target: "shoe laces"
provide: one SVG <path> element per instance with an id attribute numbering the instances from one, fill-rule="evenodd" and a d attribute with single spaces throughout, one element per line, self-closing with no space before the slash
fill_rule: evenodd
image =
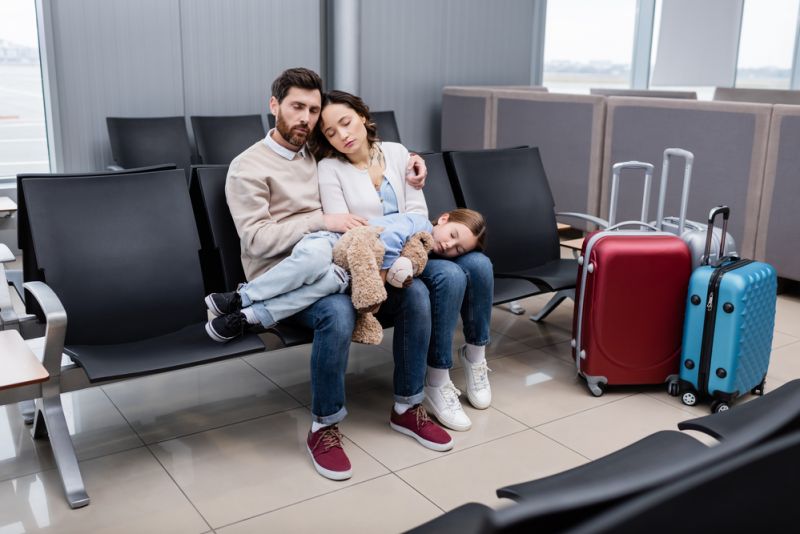
<path id="1" fill-rule="evenodd" d="M 323 429 L 317 444 L 318 447 L 320 443 L 324 448 L 324 452 L 326 452 L 332 448 L 342 448 L 341 442 L 342 440 L 342 435 L 336 424 Z"/>
<path id="2" fill-rule="evenodd" d="M 493 371 L 488 366 L 486 359 L 476 364 L 471 364 L 469 365 L 471 372 L 473 381 L 476 387 L 480 389 L 489 388 L 488 376 L 488 372 Z"/>
<path id="3" fill-rule="evenodd" d="M 234 330 L 239 331 L 243 330 L 243 325 L 245 320 L 243 313 L 230 313 L 223 316 L 223 318 L 226 327 Z"/>
<path id="4" fill-rule="evenodd" d="M 418 429 L 422 429 L 426 425 L 431 422 L 426 410 L 422 404 L 418 404 L 412 409 L 415 413 L 416 425 Z"/>
<path id="5" fill-rule="evenodd" d="M 441 387 L 440 391 L 448 409 L 452 410 L 456 410 L 460 408 L 460 402 L 458 398 L 462 393 L 452 382 L 448 382 L 448 383 Z"/>

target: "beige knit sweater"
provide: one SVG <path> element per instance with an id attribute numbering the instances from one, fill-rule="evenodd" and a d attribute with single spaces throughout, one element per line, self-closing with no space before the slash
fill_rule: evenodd
<path id="1" fill-rule="evenodd" d="M 324 229 L 324 225 L 320 200 L 316 164 L 310 154 L 290 161 L 277 154 L 260 140 L 234 159 L 230 166 L 225 187 L 227 202 L 241 241 L 241 258 L 246 278 L 250 280 L 263 273 L 289 255 L 294 245 L 307 233 Z"/>

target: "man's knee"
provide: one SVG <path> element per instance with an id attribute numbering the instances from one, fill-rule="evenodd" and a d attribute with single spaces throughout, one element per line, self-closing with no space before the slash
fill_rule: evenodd
<path id="1" fill-rule="evenodd" d="M 315 321 L 314 330 L 327 333 L 326 334 L 349 339 L 352 335 L 355 323 L 356 313 L 349 296 L 344 294 L 334 294 L 322 298 L 314 304 Z"/>

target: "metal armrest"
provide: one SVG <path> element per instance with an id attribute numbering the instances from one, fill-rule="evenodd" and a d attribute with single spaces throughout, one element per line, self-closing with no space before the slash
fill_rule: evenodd
<path id="1" fill-rule="evenodd" d="M 598 217 L 593 216 L 588 214 L 573 212 L 557 212 L 556 215 L 558 217 L 569 217 L 581 219 L 591 222 L 597 225 L 602 228 L 608 228 L 608 221 Z"/>
<path id="2" fill-rule="evenodd" d="M 43 282 L 34 281 L 25 283 L 24 287 L 36 301 L 42 310 L 44 315 L 46 324 L 45 335 L 45 344 L 43 354 L 43 364 L 52 377 L 60 376 L 62 356 L 64 348 L 67 320 L 66 310 L 53 290 Z"/>

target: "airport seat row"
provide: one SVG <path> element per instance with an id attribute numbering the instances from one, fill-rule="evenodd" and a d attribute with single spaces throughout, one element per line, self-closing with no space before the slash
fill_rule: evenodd
<path id="1" fill-rule="evenodd" d="M 190 120 L 195 146 L 191 143 L 185 120 L 183 116 L 142 118 L 126 117 L 106 117 L 112 155 L 119 168 L 136 168 L 170 163 L 187 170 L 194 164 L 229 164 L 241 152 L 266 135 L 261 114 L 231 116 L 191 116 Z M 379 111 L 372 114 L 378 128 L 380 137 L 385 141 L 401 142 L 393 111 Z M 268 113 L 267 121 L 270 128 L 275 127 L 275 117 Z"/>
<path id="2" fill-rule="evenodd" d="M 444 87 L 442 110 L 442 149 L 446 151 L 531 145 L 538 146 L 558 210 L 584 212 L 603 217 L 608 213 L 611 167 L 614 162 L 633 160 L 660 162 L 665 147 L 681 147 L 696 154 L 687 217 L 693 220 L 704 221 L 711 207 L 721 204 L 730 205 L 732 213 L 729 229 L 737 241 L 740 254 L 773 264 L 781 277 L 800 281 L 800 254 L 790 245 L 792 231 L 800 221 L 795 207 L 800 201 L 800 181 L 796 180 L 797 153 L 800 131 L 800 91 L 785 91 L 778 95 L 765 90 L 718 89 L 718 101 L 704 101 L 672 97 L 617 96 L 560 94 L 541 91 L 482 87 Z M 641 191 L 627 189 L 620 193 L 620 217 L 628 219 L 636 217 Z M 681 195 L 681 180 L 671 180 L 667 192 L 666 215 L 678 214 Z M 734 101 L 745 98 L 794 104 L 775 104 Z M 652 198 L 650 211 L 654 213 L 656 198 Z M 658 164 L 655 179 L 661 177 Z"/>
<path id="3" fill-rule="evenodd" d="M 694 532 L 762 530 L 764 525 L 786 526 L 794 524 L 793 501 L 800 484 L 791 474 L 800 468 L 800 380 L 794 380 L 763 396 L 729 411 L 679 423 L 679 429 L 700 431 L 717 438 L 720 442 L 710 447 L 686 433 L 675 431 L 660 431 L 606 456 L 558 474 L 497 489 L 497 497 L 515 500 L 515 504 L 496 510 L 479 503 L 467 503 L 410 531 L 416 534 L 449 532 L 456 533 L 574 532 L 578 533 L 666 531 Z"/>
<path id="4" fill-rule="evenodd" d="M 29 313 L 44 320 L 44 337 L 33 344 L 51 378 L 1 393 L 1 404 L 36 400 L 34 436 L 49 438 L 70 506 L 79 507 L 89 503 L 64 417 L 61 393 L 127 378 L 173 370 L 263 350 L 264 341 L 252 332 L 224 345 L 210 340 L 203 327 L 207 319 L 203 298 L 208 292 L 233 290 L 244 279 L 239 256 L 239 240 L 225 200 L 224 187 L 228 166 L 193 166 L 189 185 L 182 169 L 166 165 L 142 168 L 79 174 L 19 175 L 19 245 L 23 252 L 24 302 Z M 525 295 L 561 289 L 563 284 L 574 286 L 576 265 L 558 260 L 558 240 L 552 199 L 536 148 L 424 155 L 430 166 L 430 187 L 424 191 L 434 209 L 446 210 L 464 204 L 485 212 L 490 225 L 498 226 L 488 252 L 501 276 L 512 277 L 526 286 Z M 539 203 L 511 206 L 518 221 L 529 221 L 533 213 L 539 217 L 521 248 L 519 232 L 503 239 L 511 227 L 501 226 L 510 212 L 489 212 L 493 205 L 503 205 L 509 189 L 499 187 L 500 198 L 486 190 L 485 169 L 489 166 L 499 178 L 524 186 L 525 198 Z M 311 342 L 312 331 L 280 325 L 270 330 L 275 348 Z M 520 250 L 536 251 L 527 264 L 519 263 Z M 450 167 L 458 170 L 458 181 L 452 181 Z"/>

